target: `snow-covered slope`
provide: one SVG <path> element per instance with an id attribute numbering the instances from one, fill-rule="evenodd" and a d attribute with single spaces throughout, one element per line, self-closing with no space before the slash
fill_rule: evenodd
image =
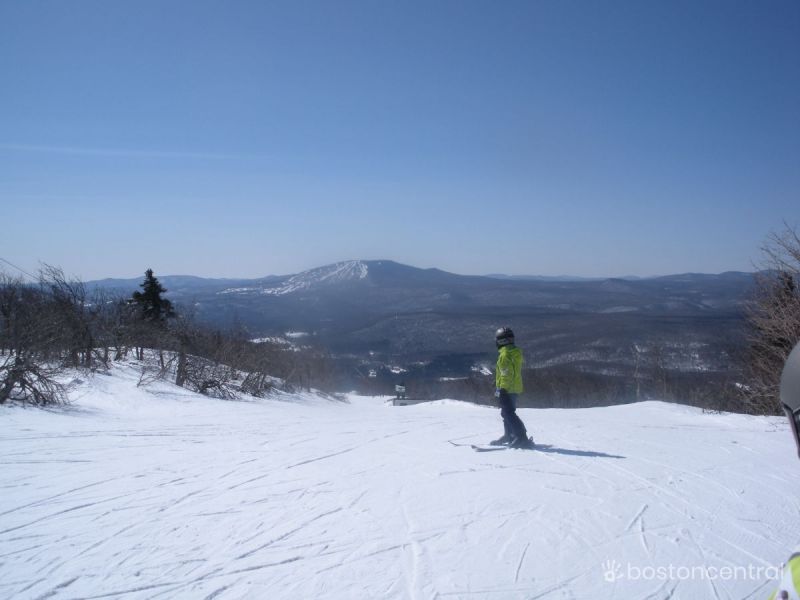
<path id="1" fill-rule="evenodd" d="M 448 598 L 621 598 L 766 598 L 771 567 L 785 559 L 800 537 L 797 527 L 800 469 L 782 419 L 706 414 L 694 409 L 658 403 L 596 409 L 520 411 L 537 441 L 546 445 L 539 451 L 501 451 L 482 454 L 450 443 L 484 442 L 500 432 L 498 411 L 453 401 L 394 408 L 380 399 L 353 397 L 349 405 L 308 396 L 246 402 L 213 401 L 163 384 L 136 389 L 136 372 L 123 368 L 78 384 L 72 409 L 52 411 L 0 407 L 0 598 L 218 598 Z"/>
<path id="2" fill-rule="evenodd" d="M 235 287 L 222 290 L 219 294 L 238 294 L 257 293 L 274 296 L 281 296 L 300 291 L 309 290 L 318 286 L 346 283 L 363 280 L 368 276 L 369 266 L 364 261 L 345 261 L 306 271 L 275 282 L 258 287 Z"/>
<path id="3" fill-rule="evenodd" d="M 282 295 L 301 290 L 305 290 L 321 284 L 327 285 L 361 280 L 367 277 L 369 267 L 361 261 L 346 261 L 304 272 L 293 276 L 287 282 L 273 288 L 265 288 L 262 293 L 276 295 Z"/>

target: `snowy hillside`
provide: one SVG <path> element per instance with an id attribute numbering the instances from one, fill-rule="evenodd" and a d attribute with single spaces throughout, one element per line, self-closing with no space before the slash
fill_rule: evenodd
<path id="1" fill-rule="evenodd" d="M 460 443 L 487 441 L 501 431 L 498 411 L 453 401 L 395 408 L 380 399 L 353 397 L 348 404 L 307 396 L 245 402 L 214 401 L 164 384 L 137 389 L 137 373 L 128 367 L 77 384 L 71 409 L 48 411 L 0 406 L 0 490 L 0 598 L 236 599 L 241 598 L 470 598 L 505 599 L 766 598 L 771 571 L 800 540 L 797 527 L 800 469 L 783 419 L 707 414 L 685 407 L 653 403 L 599 409 L 520 411 L 542 450 L 478 453 Z"/>
<path id="2" fill-rule="evenodd" d="M 223 294 L 249 294 L 256 293 L 274 296 L 281 296 L 300 291 L 309 290 L 321 285 L 341 284 L 365 279 L 369 271 L 368 265 L 362 261 L 345 261 L 305 271 L 276 282 L 267 284 L 257 287 L 237 287 L 224 289 L 218 293 Z"/>

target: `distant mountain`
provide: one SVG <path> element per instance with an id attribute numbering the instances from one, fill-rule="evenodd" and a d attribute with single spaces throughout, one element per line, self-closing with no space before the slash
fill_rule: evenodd
<path id="1" fill-rule="evenodd" d="M 280 335 L 288 331 L 310 333 L 308 338 L 325 345 L 338 355 L 381 356 L 397 364 L 460 355 L 468 362 L 493 355 L 493 330 L 502 325 L 511 325 L 525 349 L 529 366 L 573 365 L 587 370 L 620 371 L 631 367 L 640 349 L 656 348 L 672 368 L 691 371 L 726 370 L 743 342 L 742 305 L 752 286 L 753 274 L 736 272 L 713 275 L 692 273 L 644 279 L 577 280 L 457 275 L 436 269 L 421 269 L 385 260 L 380 261 L 345 261 L 296 274 L 252 279 L 206 279 L 188 276 L 158 276 L 174 302 L 191 306 L 199 318 L 218 325 L 244 324 L 256 338 Z M 141 278 L 94 281 L 88 285 L 128 295 L 137 288 Z"/>

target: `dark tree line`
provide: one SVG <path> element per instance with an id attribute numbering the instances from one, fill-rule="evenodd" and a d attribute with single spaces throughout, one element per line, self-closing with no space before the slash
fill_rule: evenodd
<path id="1" fill-rule="evenodd" d="M 63 403 L 67 398 L 61 375 L 65 368 L 94 370 L 109 368 L 113 362 L 128 359 L 136 361 L 142 369 L 141 383 L 154 379 L 166 379 L 199 393 L 222 398 L 232 398 L 241 393 L 261 396 L 276 388 L 288 391 L 305 388 L 329 389 L 333 379 L 331 362 L 324 351 L 308 347 L 300 349 L 267 343 L 256 344 L 250 341 L 245 331 L 226 331 L 213 329 L 195 321 L 189 313 L 180 313 L 164 295 L 166 291 L 149 268 L 140 288 L 130 297 L 110 297 L 100 290 L 89 293 L 82 282 L 70 279 L 58 268 L 44 265 L 36 285 L 0 273 L 0 404 L 13 400 L 41 405 Z"/>
<path id="2" fill-rule="evenodd" d="M 741 406 L 730 402 L 736 395 L 730 372 L 685 372 L 669 370 L 657 364 L 632 375 L 628 373 L 600 373 L 582 370 L 571 365 L 527 369 L 523 370 L 524 392 L 519 399 L 520 408 L 578 408 L 616 405 L 648 400 L 654 400 L 687 404 L 709 410 L 741 410 Z M 407 380 L 408 398 L 420 400 L 447 398 L 459 399 L 492 406 L 497 405 L 494 396 L 495 384 L 494 377 L 472 373 L 469 377 L 439 380 Z M 389 393 L 385 384 L 381 393 Z"/>

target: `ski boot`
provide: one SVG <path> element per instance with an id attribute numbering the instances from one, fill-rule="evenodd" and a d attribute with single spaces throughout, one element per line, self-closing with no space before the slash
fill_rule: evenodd
<path id="1" fill-rule="evenodd" d="M 509 444 L 509 448 L 520 449 L 534 449 L 535 445 L 532 438 L 524 437 L 514 437 Z"/>
<path id="2" fill-rule="evenodd" d="M 497 439 L 490 442 L 489 445 L 494 446 L 501 446 L 508 445 L 512 440 L 511 436 L 505 434 Z"/>

